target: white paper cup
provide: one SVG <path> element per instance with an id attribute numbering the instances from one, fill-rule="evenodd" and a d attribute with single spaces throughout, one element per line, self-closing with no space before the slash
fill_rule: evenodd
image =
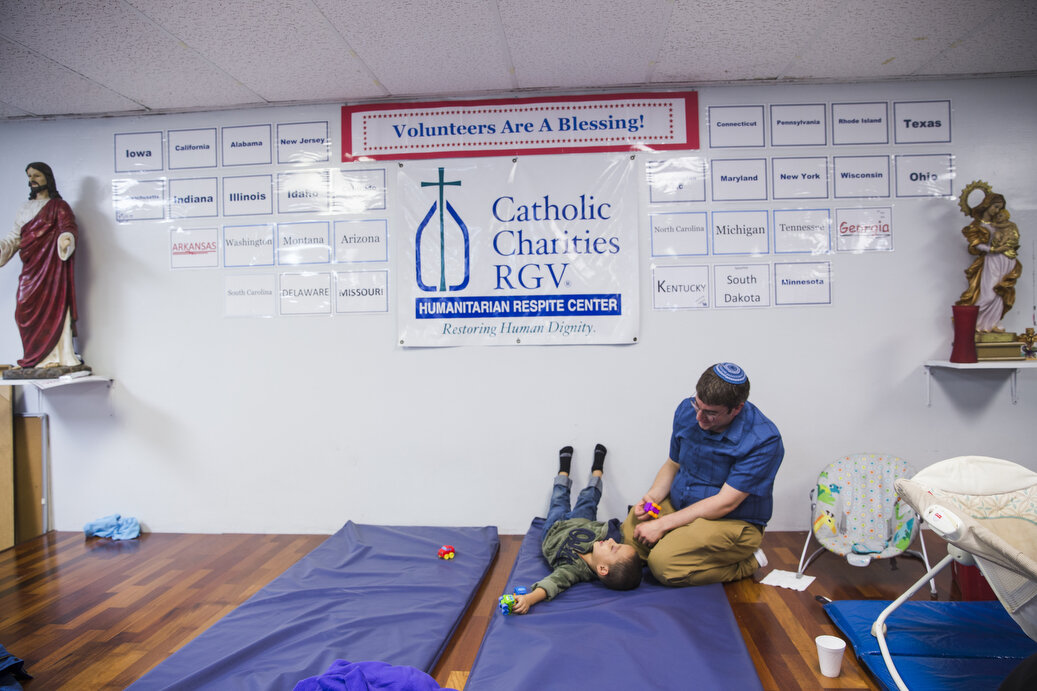
<path id="1" fill-rule="evenodd" d="M 820 670 L 822 674 L 827 677 L 838 677 L 840 673 L 842 660 L 846 646 L 846 642 L 839 637 L 828 635 L 817 636 L 815 640 L 818 654 Z"/>

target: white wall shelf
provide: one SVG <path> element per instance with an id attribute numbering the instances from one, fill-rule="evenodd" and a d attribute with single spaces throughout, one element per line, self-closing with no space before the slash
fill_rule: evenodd
<path id="1" fill-rule="evenodd" d="M 1019 369 L 1037 369 L 1037 360 L 989 360 L 972 363 L 959 363 L 946 360 L 929 360 L 924 363 L 924 372 L 926 383 L 926 405 L 931 407 L 931 368 L 966 370 L 995 370 L 1011 372 L 1011 381 L 1010 388 L 1012 405 L 1017 404 L 1017 378 Z"/>
<path id="2" fill-rule="evenodd" d="M 32 386 L 40 390 L 45 390 L 57 387 L 78 384 L 103 382 L 110 386 L 113 381 L 109 378 L 92 374 L 87 376 L 75 377 L 70 378 L 65 375 L 56 378 L 42 379 L 0 379 L 0 385 L 9 386 Z"/>

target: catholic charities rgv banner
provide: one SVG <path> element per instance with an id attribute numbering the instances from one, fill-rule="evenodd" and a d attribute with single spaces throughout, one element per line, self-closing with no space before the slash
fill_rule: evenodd
<path id="1" fill-rule="evenodd" d="M 405 347 L 480 345 L 589 344 L 636 343 L 638 323 L 637 167 L 629 154 L 590 157 L 542 156 L 515 159 L 417 161 L 403 164 L 397 179 L 402 231 L 397 234 L 399 343 Z"/>
<path id="2" fill-rule="evenodd" d="M 343 106 L 342 111 L 342 160 L 405 159 L 626 151 L 650 151 L 699 148 L 697 92 L 668 93 L 611 94 L 546 98 L 506 99 Z"/>

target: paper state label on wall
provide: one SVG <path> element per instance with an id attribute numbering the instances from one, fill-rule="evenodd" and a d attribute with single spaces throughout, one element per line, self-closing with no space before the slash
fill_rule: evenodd
<path id="1" fill-rule="evenodd" d="M 827 157 L 803 157 L 799 158 L 772 158 L 772 171 L 773 199 L 824 199 L 828 197 L 828 164 Z"/>
<path id="2" fill-rule="evenodd" d="M 282 123 L 277 125 L 277 159 L 279 164 L 292 163 L 311 163 L 326 162 L 330 160 L 330 154 L 331 142 L 329 136 L 329 128 L 327 120 L 318 122 Z"/>
<path id="3" fill-rule="evenodd" d="M 652 266 L 653 308 L 657 310 L 702 309 L 709 307 L 709 267 L 704 265 L 695 266 Z"/>
<path id="4" fill-rule="evenodd" d="M 218 232 L 217 228 L 193 229 L 175 228 L 170 231 L 170 267 L 174 269 L 195 268 L 213 268 L 219 266 L 218 241 Z"/>
<path id="5" fill-rule="evenodd" d="M 276 278 L 273 274 L 255 275 L 242 275 L 228 275 L 225 279 L 225 315 L 229 317 L 274 317 L 276 313 Z"/>
<path id="6" fill-rule="evenodd" d="M 835 198 L 888 198 L 890 194 L 890 160 L 888 156 L 834 156 L 833 163 Z"/>
<path id="7" fill-rule="evenodd" d="M 327 212 L 329 208 L 328 171 L 320 170 L 286 173 L 279 173 L 277 177 L 277 197 L 278 201 L 277 210 L 281 213 Z"/>
<path id="8" fill-rule="evenodd" d="M 744 211 L 716 211 L 712 213 L 712 239 L 714 255 L 760 255 L 769 253 L 769 232 L 768 214 L 766 210 L 748 210 Z"/>
<path id="9" fill-rule="evenodd" d="M 162 132 L 137 132 L 133 133 L 115 133 L 114 138 L 114 172 L 150 172 L 163 170 L 164 165 L 163 160 Z"/>
<path id="10" fill-rule="evenodd" d="M 704 202 L 706 198 L 706 160 L 699 157 L 680 157 L 668 159 L 647 161 L 645 168 L 650 203 L 695 202 Z"/>
<path id="11" fill-rule="evenodd" d="M 224 226 L 224 241 L 223 246 L 225 267 L 273 266 L 274 262 L 274 224 L 269 224 Z"/>
<path id="12" fill-rule="evenodd" d="M 330 315 L 332 311 L 332 277 L 330 272 L 301 272 L 297 273 L 281 273 L 280 278 L 279 298 L 280 314 L 285 315 Z"/>
<path id="13" fill-rule="evenodd" d="M 329 223 L 325 221 L 308 221 L 296 223 L 282 223 L 277 225 L 277 263 L 283 265 L 321 264 L 330 262 L 331 249 L 329 239 Z"/>
<path id="14" fill-rule="evenodd" d="M 826 208 L 818 209 L 802 209 L 774 210 L 773 217 L 774 252 L 778 254 L 796 253 L 811 254 L 825 254 L 831 252 L 831 210 Z"/>
<path id="15" fill-rule="evenodd" d="M 227 166 L 248 165 L 268 165 L 272 163 L 271 146 L 272 129 L 270 124 L 223 127 L 221 131 L 223 165 Z"/>
<path id="16" fill-rule="evenodd" d="M 223 178 L 223 190 L 224 216 L 265 215 L 272 215 L 273 205 L 272 182 L 272 175 L 252 175 L 250 176 L 235 176 Z"/>
<path id="17" fill-rule="evenodd" d="M 955 177 L 952 154 L 928 154 L 924 155 L 895 155 L 896 179 L 896 192 L 898 197 L 950 197 L 952 193 L 952 183 Z"/>
<path id="18" fill-rule="evenodd" d="M 889 130 L 888 121 L 889 105 L 885 102 L 874 102 L 870 103 L 832 103 L 833 144 L 837 146 L 844 145 L 889 144 Z"/>
<path id="19" fill-rule="evenodd" d="M 217 162 L 216 129 L 212 128 L 185 130 L 169 130 L 168 135 L 168 157 L 170 169 L 183 169 L 215 167 Z"/>
<path id="20" fill-rule="evenodd" d="M 893 251 L 893 224 L 891 207 L 877 207 L 875 208 L 853 208 L 836 210 L 835 228 L 837 251 L 845 252 Z"/>
<path id="21" fill-rule="evenodd" d="M 771 305 L 770 280 L 770 264 L 753 264 L 751 265 L 714 265 L 714 305 L 719 308 L 758 307 L 767 307 Z"/>
<path id="22" fill-rule="evenodd" d="M 218 181 L 214 176 L 205 178 L 175 179 L 169 179 L 169 218 L 212 218 L 218 215 L 219 204 Z"/>
<path id="23" fill-rule="evenodd" d="M 743 147 L 764 147 L 764 105 L 750 105 L 748 106 L 712 106 L 707 109 L 710 148 Z"/>
<path id="24" fill-rule="evenodd" d="M 714 201 L 761 201 L 767 199 L 767 170 L 766 159 L 725 159 L 713 160 L 711 166 L 712 196 Z"/>
<path id="25" fill-rule="evenodd" d="M 360 213 L 386 209 L 386 169 L 361 169 L 343 168 L 331 171 L 331 197 L 330 210 L 334 213 Z"/>
<path id="26" fill-rule="evenodd" d="M 708 254 L 708 244 L 709 230 L 706 211 L 700 212 L 681 212 L 650 214 L 649 221 L 651 232 L 651 253 L 653 257 L 672 256 L 703 256 Z"/>
<path id="27" fill-rule="evenodd" d="M 802 305 L 828 305 L 832 304 L 831 281 L 831 262 L 815 262 L 785 263 L 779 262 L 774 264 L 775 288 L 775 304 L 779 306 Z"/>
<path id="28" fill-rule="evenodd" d="M 388 261 L 388 221 L 384 219 L 359 219 L 357 220 L 339 220 L 334 222 L 334 262 L 339 263 L 382 262 Z"/>
<path id="29" fill-rule="evenodd" d="M 896 144 L 913 143 L 951 143 L 951 116 L 949 99 L 936 101 L 893 102 L 894 138 Z"/>
<path id="30" fill-rule="evenodd" d="M 137 221 L 160 220 L 165 219 L 166 205 L 165 193 L 166 179 L 149 180 L 117 179 L 113 181 L 113 205 L 117 222 L 126 223 Z"/>
<path id="31" fill-rule="evenodd" d="M 336 288 L 335 312 L 340 314 L 353 313 L 388 313 L 388 271 L 382 270 L 369 271 L 337 272 Z"/>
<path id="32" fill-rule="evenodd" d="M 827 146 L 826 104 L 771 105 L 771 146 Z"/>

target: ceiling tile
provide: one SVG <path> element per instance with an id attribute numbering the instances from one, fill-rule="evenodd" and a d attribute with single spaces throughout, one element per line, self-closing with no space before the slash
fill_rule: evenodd
<path id="1" fill-rule="evenodd" d="M 558 2 L 554 0 L 539 0 L 535 2 L 500 2 L 500 12 L 520 88 L 570 88 L 641 84 L 647 81 L 657 55 L 660 30 L 667 25 L 675 3 L 668 0 L 619 1 L 611 0 L 586 0 L 582 2 Z"/>
<path id="2" fill-rule="evenodd" d="M 970 0 L 882 0 L 865 3 L 838 3 L 823 30 L 799 47 L 794 61 L 788 65 L 782 76 L 786 78 L 817 78 L 847 80 L 912 76 L 948 46 L 967 33 L 976 13 L 984 13 L 983 5 Z"/>
<path id="3" fill-rule="evenodd" d="M 95 114 L 122 111 L 142 111 L 141 106 L 119 94 L 15 43 L 0 37 L 0 91 L 8 107 L 21 111 L 2 115 L 8 117 L 27 114 L 42 115 Z"/>
<path id="4" fill-rule="evenodd" d="M 32 114 L 10 104 L 0 101 L 0 118 L 14 118 L 32 115 Z M 0 71 L 0 79 L 2 79 L 2 71 Z"/>
<path id="5" fill-rule="evenodd" d="M 125 3 L 99 0 L 78 0 L 74 3 L 41 0 L 32 5 L 34 12 L 26 12 L 16 3 L 0 3 L 0 34 L 88 78 L 106 85 L 112 90 L 149 108 L 187 108 L 205 106 L 214 107 L 256 102 L 256 95 Z"/>
<path id="6" fill-rule="evenodd" d="M 126 0 L 160 26 L 268 102 L 313 101 L 364 97 L 380 92 L 362 64 L 352 53 L 348 44 L 310 0 L 223 0 L 215 3 L 210 0 Z"/>
<path id="7" fill-rule="evenodd" d="M 1037 6 L 1030 0 L 1009 0 L 992 9 L 988 16 L 979 21 L 970 15 L 970 22 L 963 34 L 959 36 L 930 61 L 920 66 L 918 72 L 922 74 L 951 74 L 964 75 L 994 73 L 1032 72 L 1037 64 Z"/>
<path id="8" fill-rule="evenodd" d="M 505 91 L 514 88 L 506 42 L 503 37 L 495 3 L 484 0 L 443 0 L 421 3 L 403 0 L 355 0 L 347 4 L 336 0 L 315 0 L 317 5 L 348 42 L 389 93 L 395 96 L 476 93 L 490 90 Z"/>
<path id="9" fill-rule="evenodd" d="M 31 3 L 0 2 L 0 58 L 0 119 L 53 115 L 195 110 L 270 104 L 347 102 L 518 94 L 528 91 L 686 87 L 735 82 L 852 81 L 971 75 L 1037 74 L 1037 0 L 869 0 L 863 3 L 822 0 L 343 0 L 35 0 Z"/>
<path id="10" fill-rule="evenodd" d="M 653 75 L 653 82 L 702 82 L 758 79 L 769 80 L 777 78 L 806 41 L 824 26 L 834 4 L 825 0 L 783 0 L 771 2 L 714 2 L 701 3 L 677 2 L 669 26 L 661 40 L 659 63 Z"/>

